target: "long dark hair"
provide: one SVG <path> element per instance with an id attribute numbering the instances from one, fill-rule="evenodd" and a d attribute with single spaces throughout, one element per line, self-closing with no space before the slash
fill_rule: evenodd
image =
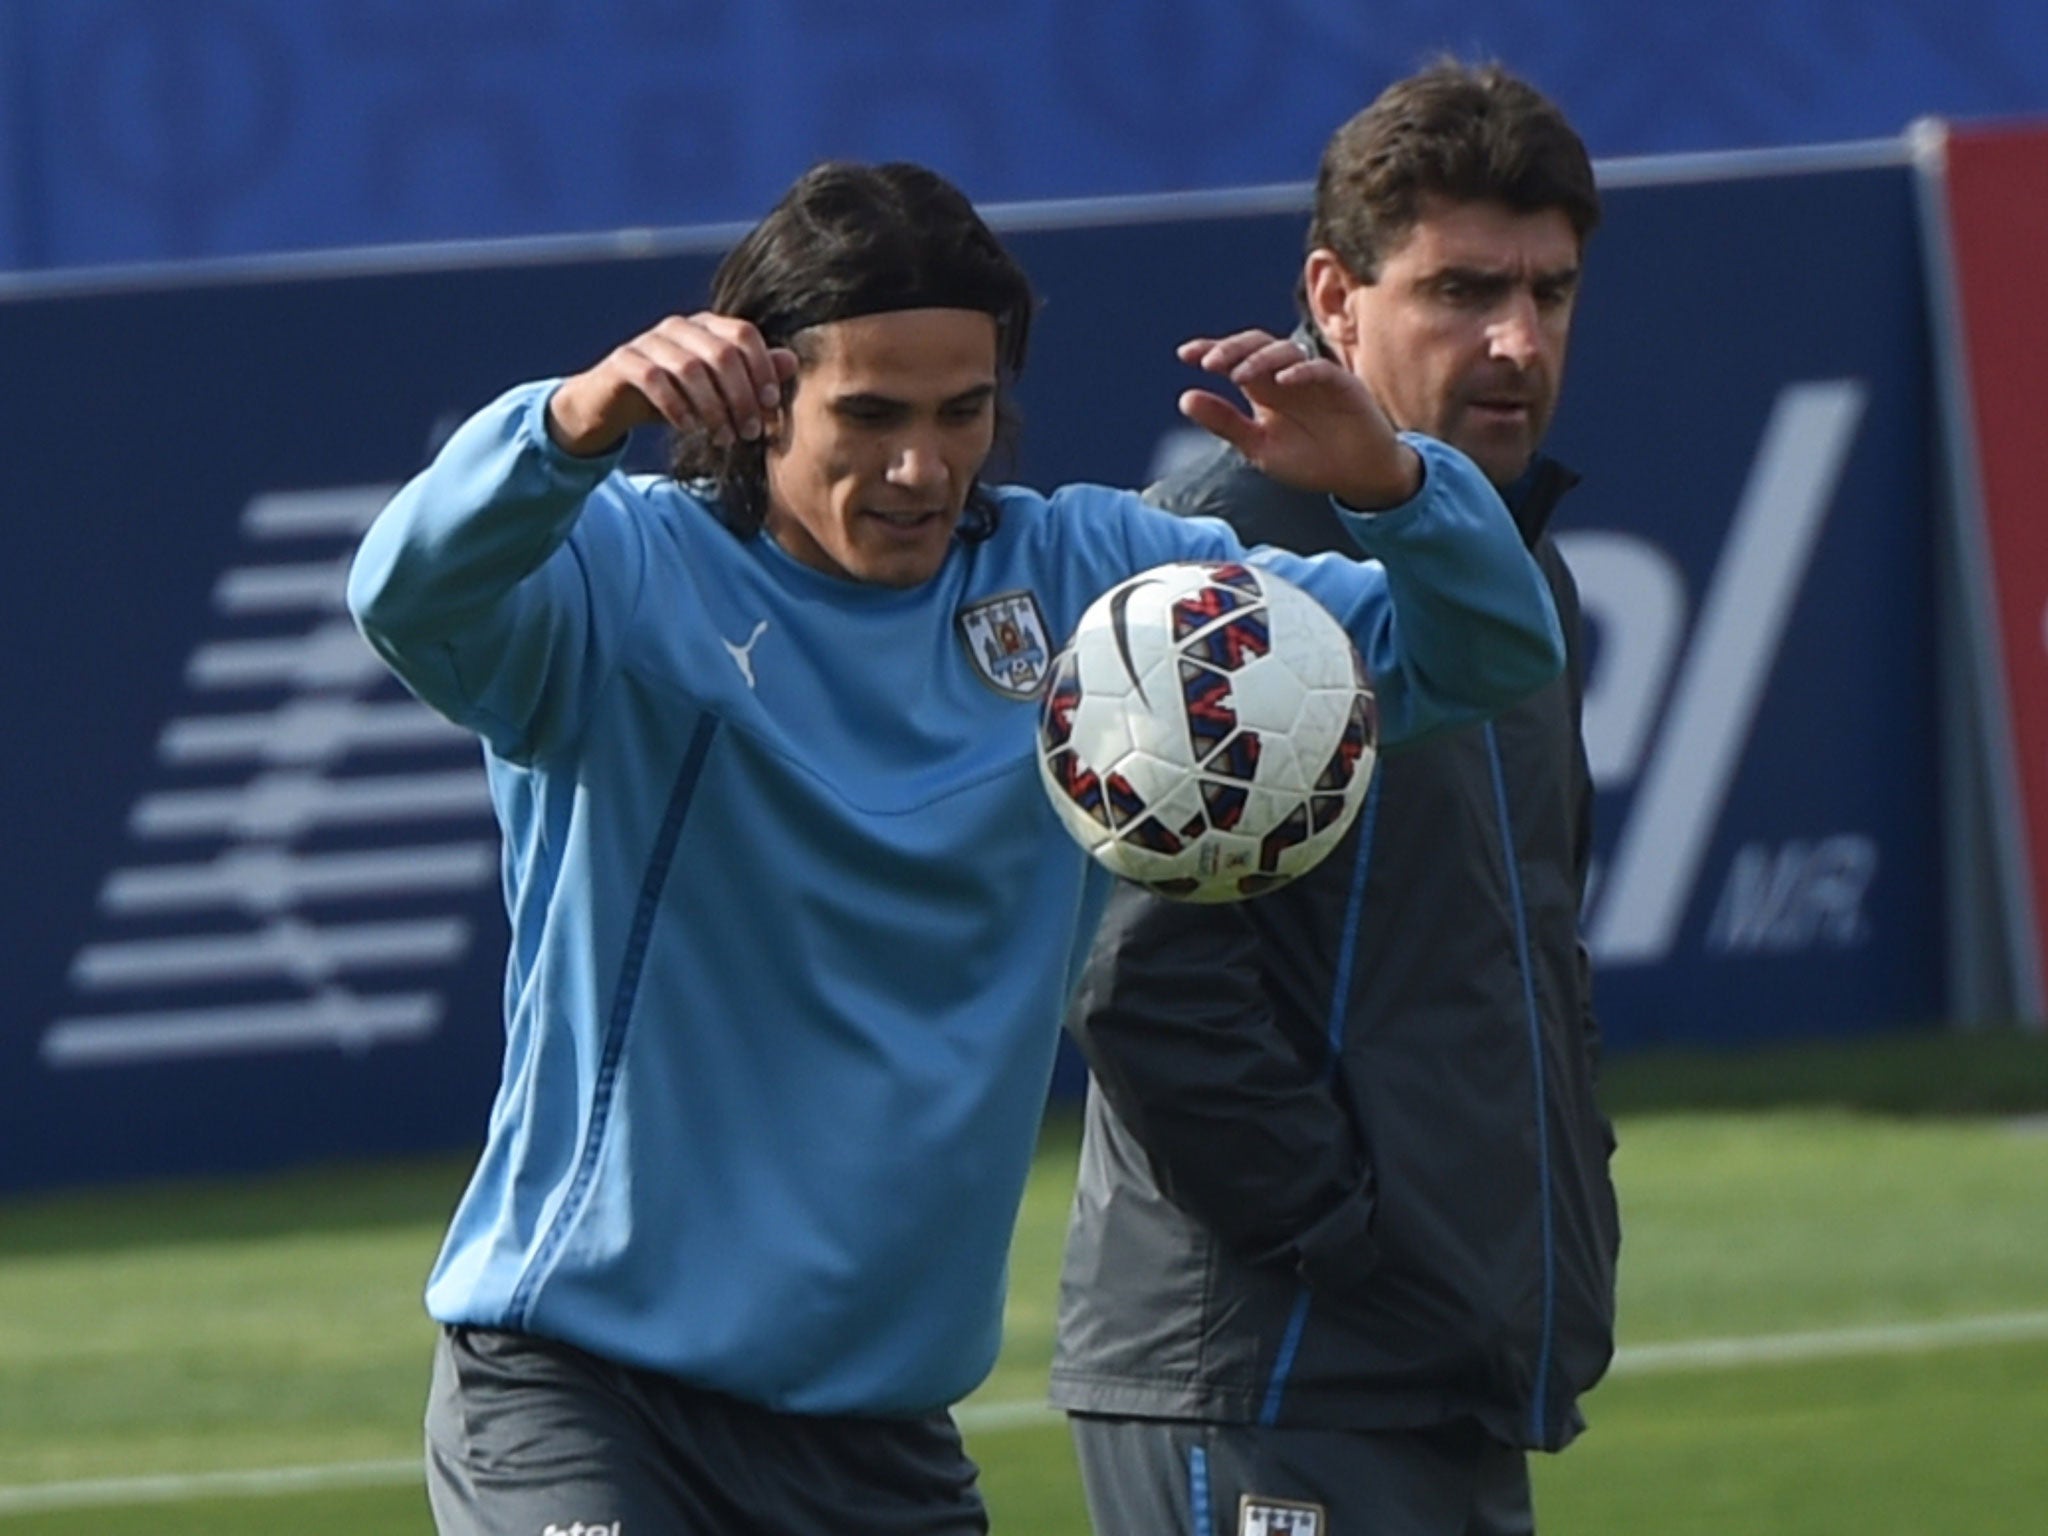
<path id="1" fill-rule="evenodd" d="M 992 315 L 997 331 L 999 441 L 1007 441 L 1016 426 L 1008 389 L 1023 369 L 1035 300 L 1027 277 L 963 194 L 938 174 L 917 164 L 825 162 L 808 171 L 722 261 L 712 280 L 710 310 L 752 322 L 770 346 L 802 349 L 801 333 L 812 326 L 874 313 L 922 307 L 967 308 Z M 758 532 L 767 508 L 766 442 L 760 439 L 720 447 L 702 430 L 677 433 L 669 466 L 677 479 L 714 481 L 722 518 L 744 538 Z M 996 510 L 978 478 L 969 495 L 961 536 L 978 539 L 993 531 Z"/>

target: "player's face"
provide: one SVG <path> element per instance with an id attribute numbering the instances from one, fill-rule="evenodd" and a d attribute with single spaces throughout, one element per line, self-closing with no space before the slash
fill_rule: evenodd
<path id="1" fill-rule="evenodd" d="M 785 550 L 802 563 L 841 578 L 899 588 L 918 585 L 935 575 L 946 555 L 970 490 L 994 443 L 998 337 L 994 317 L 977 311 L 933 308 L 890 312 L 822 324 L 807 332 L 793 400 L 767 455 L 767 530 Z"/>
<path id="2" fill-rule="evenodd" d="M 1368 384 L 1396 427 L 1438 437 L 1465 452 L 1498 485 L 1507 485 L 1525 470 L 1552 418 L 1562 378 L 1580 271 L 1580 246 L 1566 215 L 1558 208 L 1523 214 L 1492 202 L 1456 202 L 1429 196 L 1408 236 L 1383 257 L 1377 282 L 1333 285 L 1332 310 L 1316 307 L 1325 335 L 1344 362 Z"/>

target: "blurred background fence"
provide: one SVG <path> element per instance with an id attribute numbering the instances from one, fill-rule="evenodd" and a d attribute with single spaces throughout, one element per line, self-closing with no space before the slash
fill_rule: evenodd
<path id="1" fill-rule="evenodd" d="M 938 166 L 981 202 L 1118 195 L 1306 181 L 1327 133 L 1383 85 L 1441 49 L 1503 58 L 1564 102 L 1595 154 L 1606 158 L 1887 138 L 1921 114 L 1971 119 L 2048 111 L 2048 41 L 2038 0 L 1674 0 L 1670 3 L 1372 0 L 1031 0 L 983 6 L 903 0 L 868 6 L 809 0 L 0 0 L 0 268 L 79 266 L 337 246 L 703 224 L 756 218 L 799 170 L 822 156 L 917 159 Z"/>

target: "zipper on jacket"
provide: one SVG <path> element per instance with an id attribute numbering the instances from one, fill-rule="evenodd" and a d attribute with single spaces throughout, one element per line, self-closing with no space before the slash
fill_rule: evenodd
<path id="1" fill-rule="evenodd" d="M 1514 927 L 1517 960 L 1522 984 L 1529 1043 L 1538 1156 L 1538 1187 L 1542 1241 L 1542 1312 L 1538 1354 L 1530 1407 L 1529 1432 L 1533 1445 L 1545 1443 L 1547 1390 L 1553 1343 L 1555 1296 L 1555 1259 L 1545 1073 L 1540 1020 L 1536 1006 L 1527 916 L 1499 746 L 1493 721 L 1484 726 L 1497 805 Z"/>

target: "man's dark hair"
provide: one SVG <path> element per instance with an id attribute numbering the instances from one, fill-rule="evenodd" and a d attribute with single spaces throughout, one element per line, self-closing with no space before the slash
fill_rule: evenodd
<path id="1" fill-rule="evenodd" d="M 1559 109 L 1536 89 L 1495 63 L 1470 65 L 1446 58 L 1391 86 L 1331 136 L 1320 163 L 1306 249 L 1330 248 L 1360 282 L 1376 282 L 1381 261 L 1416 225 L 1426 196 L 1460 203 L 1493 201 L 1519 213 L 1562 210 L 1582 247 L 1600 220 L 1600 204 L 1588 151 Z"/>
<path id="2" fill-rule="evenodd" d="M 770 347 L 789 347 L 806 357 L 805 331 L 812 326 L 872 314 L 926 306 L 987 312 L 997 324 L 998 436 L 1006 439 L 1015 427 L 1007 389 L 1023 369 L 1035 302 L 1028 278 L 962 193 L 935 172 L 915 164 L 824 162 L 808 171 L 722 261 L 712 280 L 709 309 L 753 323 Z M 701 430 L 676 435 L 670 469 L 679 479 L 709 479 L 717 484 L 721 516 L 743 538 L 759 530 L 766 511 L 766 443 L 758 439 L 720 448 Z M 969 496 L 962 536 L 985 537 L 993 528 L 995 507 L 977 480 Z M 785 387 L 786 403 L 798 381 Z"/>

